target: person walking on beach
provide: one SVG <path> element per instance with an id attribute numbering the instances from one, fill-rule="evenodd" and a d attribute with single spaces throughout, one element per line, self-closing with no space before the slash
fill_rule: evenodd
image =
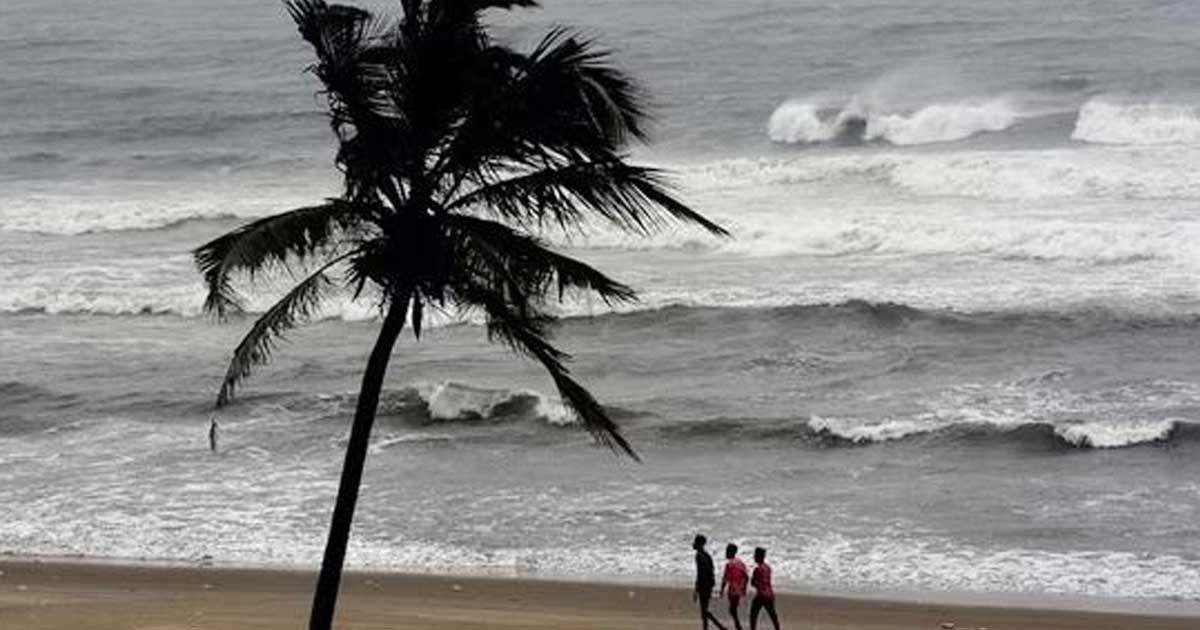
<path id="1" fill-rule="evenodd" d="M 739 608 L 741 599 L 746 595 L 749 576 L 746 566 L 737 556 L 738 546 L 730 542 L 726 547 L 725 554 L 727 561 L 724 571 L 720 590 L 719 597 L 728 596 L 729 612 L 736 630 L 742 630 L 739 617 Z"/>
<path id="2" fill-rule="evenodd" d="M 708 630 L 710 620 L 719 630 L 727 630 L 709 610 L 709 604 L 715 584 L 715 573 L 713 560 L 705 549 L 707 541 L 706 537 L 702 535 L 696 535 L 693 544 L 697 573 L 693 598 L 699 606 L 703 629 Z"/>
<path id="3" fill-rule="evenodd" d="M 762 608 L 766 610 L 772 621 L 775 630 L 781 630 L 775 606 L 775 597 L 772 585 L 772 571 L 766 560 L 766 549 L 762 547 L 757 547 L 754 552 L 754 560 L 756 564 L 750 583 L 755 587 L 755 595 L 750 606 L 750 630 L 756 630 L 758 616 Z"/>

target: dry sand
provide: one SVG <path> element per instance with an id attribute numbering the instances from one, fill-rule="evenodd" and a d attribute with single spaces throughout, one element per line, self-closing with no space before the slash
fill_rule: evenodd
<path id="1" fill-rule="evenodd" d="M 0 628 L 4 630 L 54 630 L 305 629 L 313 572 L 19 560 L 0 561 Z M 393 574 L 349 573 L 344 581 L 338 628 L 409 630 L 471 629 L 648 630 L 699 628 L 695 612 L 685 589 L 588 583 Z M 957 629 L 1026 630 L 1053 629 L 1100 630 L 1198 630 L 1200 618 L 979 606 L 948 605 L 782 594 L 778 605 L 785 629 L 940 629 L 943 623 L 954 623 Z"/>

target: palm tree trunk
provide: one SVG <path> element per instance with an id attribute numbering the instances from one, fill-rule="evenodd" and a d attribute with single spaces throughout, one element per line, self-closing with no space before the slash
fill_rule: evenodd
<path id="1" fill-rule="evenodd" d="M 310 620 L 310 630 L 331 630 L 346 551 L 368 448 L 370 436 L 387 367 L 393 347 L 404 326 L 409 303 L 409 292 L 404 292 L 391 303 L 364 373 L 354 419 L 346 449 L 345 459 L 320 573 L 314 596 Z"/>

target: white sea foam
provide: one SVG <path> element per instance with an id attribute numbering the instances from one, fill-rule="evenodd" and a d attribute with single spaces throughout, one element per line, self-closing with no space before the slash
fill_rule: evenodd
<path id="1" fill-rule="evenodd" d="M 774 110 L 768 122 L 768 135 L 772 141 L 784 143 L 811 143 L 826 142 L 835 138 L 840 132 L 839 121 L 837 117 L 822 119 L 819 106 L 810 102 L 791 100 L 782 104 Z"/>
<path id="2" fill-rule="evenodd" d="M 320 177 L 300 184 L 269 181 L 234 181 L 203 183 L 181 188 L 173 184 L 133 181 L 79 182 L 50 186 L 37 183 L 27 183 L 11 187 L 0 200 L 0 231 L 14 231 L 72 235 L 92 232 L 154 229 L 190 220 L 259 217 L 318 202 L 338 189 L 326 178 Z"/>
<path id="3" fill-rule="evenodd" d="M 936 539 L 912 539 L 897 531 L 897 537 L 881 536 L 865 540 L 825 532 L 797 548 L 774 549 L 776 575 L 786 575 L 806 583 L 834 585 L 854 589 L 868 588 L 911 589 L 916 586 L 941 591 L 1011 593 L 1029 593 L 1115 597 L 1180 598 L 1193 599 L 1200 595 L 1200 580 L 1196 579 L 1194 560 L 1176 555 L 1162 554 L 1148 555 L 1118 552 L 1061 551 L 1017 548 L 993 550 Z"/>
<path id="4" fill-rule="evenodd" d="M 450 381 L 417 385 L 417 392 L 426 403 L 431 419 L 442 421 L 478 421 L 495 420 L 507 414 L 527 415 L 557 426 L 563 426 L 577 423 L 576 415 L 559 399 L 546 396 L 533 390 L 488 389 Z"/>
<path id="5" fill-rule="evenodd" d="M 1132 147 L 1095 148 L 1091 150 L 1051 149 L 1032 151 L 877 152 L 853 154 L 809 154 L 789 158 L 724 160 L 681 169 L 681 178 L 688 188 L 698 193 L 727 196 L 742 188 L 762 192 L 785 187 L 794 195 L 809 189 L 831 195 L 829 187 L 842 186 L 884 185 L 923 197 L 961 197 L 992 201 L 1023 201 L 1077 198 L 1082 201 L 1106 199 L 1135 200 L 1200 199 L 1200 152 L 1192 149 L 1166 151 Z"/>
<path id="6" fill-rule="evenodd" d="M 1193 407 L 1200 401 L 1200 389 L 1190 383 L 1173 380 L 1134 381 L 1118 388 L 1091 392 L 1076 392 L 1062 384 L 1062 371 L 1053 370 L 1010 382 L 987 384 L 963 384 L 943 390 L 925 401 L 925 410 L 900 418 L 813 417 L 806 422 L 812 430 L 856 443 L 883 443 L 936 433 L 951 441 L 965 437 L 983 442 L 1008 438 L 1058 440 L 1077 447 L 1104 449 L 1138 446 L 1170 440 L 1178 430 L 1190 435 L 1195 427 L 1193 419 L 1176 417 L 1172 410 Z"/>
<path id="7" fill-rule="evenodd" d="M 936 103 L 908 112 L 874 110 L 853 102 L 835 114 L 822 115 L 822 108 L 817 104 L 800 100 L 786 101 L 773 112 L 768 122 L 768 136 L 777 143 L 825 143 L 839 138 L 885 142 L 896 145 L 914 145 L 953 142 L 986 132 L 1002 131 L 1011 127 L 1019 120 L 1019 113 L 1008 100 L 997 99 L 980 102 Z"/>
<path id="8" fill-rule="evenodd" d="M 915 420 L 901 420 L 895 419 L 872 423 L 865 423 L 854 419 L 821 417 L 815 416 L 807 422 L 813 430 L 827 433 L 857 443 L 879 443 L 902 439 L 936 430 L 939 426 Z"/>
<path id="9" fill-rule="evenodd" d="M 579 416 L 559 398 L 553 398 L 538 394 L 535 409 L 536 414 L 550 424 L 556 426 L 571 426 L 580 424 Z"/>
<path id="10" fill-rule="evenodd" d="M 122 287 L 100 284 L 91 287 L 85 286 L 88 277 L 84 276 L 57 285 L 51 284 L 20 286 L 0 293 L 0 313 L 44 312 L 50 314 L 127 315 L 172 315 L 186 317 L 201 317 L 204 297 L 203 291 L 195 287 L 195 282 L 181 281 L 177 284 L 156 284 Z M 378 310 L 370 300 L 353 301 L 345 298 L 329 300 L 318 312 L 317 319 L 337 319 L 345 321 L 363 321 L 377 318 Z M 264 312 L 273 296 L 260 294 L 248 303 L 248 311 L 253 314 Z M 434 327 L 438 322 L 430 322 L 426 327 Z"/>
<path id="11" fill-rule="evenodd" d="M 417 432 L 407 432 L 397 435 L 391 435 L 374 439 L 369 449 L 374 453 L 398 446 L 415 444 L 448 443 L 454 440 L 453 436 L 439 433 Z"/>
<path id="12" fill-rule="evenodd" d="M 873 422 L 844 418 L 814 417 L 807 422 L 813 430 L 856 443 L 886 443 L 957 428 L 980 431 L 993 430 L 997 438 L 1025 426 L 1034 427 L 1047 425 L 1036 421 L 1024 422 L 1001 418 L 991 418 L 987 420 L 965 420 L 961 422 L 947 422 L 931 417 L 915 420 L 895 419 Z M 1123 423 L 1107 422 L 1068 423 L 1049 425 L 1055 434 L 1065 442 L 1078 447 L 1108 449 L 1143 445 L 1167 440 L 1178 425 L 1176 420 L 1161 420 Z"/>
<path id="13" fill-rule="evenodd" d="M 1058 426 L 1054 429 L 1058 435 L 1070 444 L 1095 448 L 1116 448 L 1163 441 L 1169 438 L 1177 423 L 1176 419 L 1119 424 L 1098 422 L 1090 422 Z"/>
<path id="14" fill-rule="evenodd" d="M 847 214 L 746 213 L 727 223 L 737 238 L 727 241 L 711 240 L 708 255 L 744 258 L 744 270 L 770 264 L 753 260 L 784 256 L 811 257 L 785 276 L 754 278 L 735 268 L 736 273 L 703 281 L 632 274 L 619 268 L 613 273 L 638 288 L 643 299 L 620 310 L 651 310 L 674 304 L 697 306 L 763 307 L 845 301 L 852 298 L 967 310 L 982 308 L 1032 308 L 1028 300 L 1043 292 L 1015 275 L 1010 283 L 978 292 L 967 276 L 934 286 L 890 285 L 846 276 L 840 283 L 805 281 L 802 270 L 829 258 L 873 264 L 886 258 L 901 264 L 932 257 L 971 257 L 986 269 L 1046 266 L 1045 273 L 1082 273 L 1094 267 L 1081 284 L 1058 288 L 1040 308 L 1067 307 L 1093 296 L 1095 288 L 1110 289 L 1110 301 L 1147 313 L 1192 312 L 1188 302 L 1176 299 L 1174 308 L 1165 301 L 1168 288 L 1177 297 L 1195 292 L 1185 270 L 1200 268 L 1200 256 L 1193 245 L 1200 236 L 1200 225 L 1146 220 L 1132 226 L 1121 215 L 1080 220 L 1036 219 L 941 212 L 942 203 L 926 206 L 927 216 L 902 217 L 890 212 Z M 164 314 L 200 318 L 205 293 L 188 256 L 177 256 L 44 266 L 22 260 L 0 267 L 0 313 L 19 313 L 131 315 Z M 368 296 L 353 302 L 346 296 L 332 296 L 317 313 L 317 318 L 362 321 L 378 317 L 377 302 Z M 596 239 L 603 245 L 669 251 L 701 237 L 683 230 L 659 235 L 651 242 Z M 603 302 L 569 294 L 566 302 L 552 305 L 563 316 L 602 315 L 611 311 Z M 287 289 L 285 283 L 267 283 L 247 292 L 249 311 L 259 314 Z M 1128 285 L 1118 273 L 1136 266 L 1153 270 L 1162 281 Z M 428 329 L 463 320 L 455 314 L 430 311 L 424 324 Z M 1104 284 L 1109 278 L 1122 284 L 1112 289 Z M 1161 273 L 1180 273 L 1178 281 Z"/>
<path id="15" fill-rule="evenodd" d="M 924 107 L 908 115 L 897 113 L 869 116 L 866 131 L 866 139 L 880 139 L 898 145 L 910 145 L 957 141 L 980 133 L 1002 131 L 1017 123 L 1018 114 L 1007 101 L 997 100 L 982 103 L 936 104 Z"/>
<path id="16" fill-rule="evenodd" d="M 1092 99 L 1081 108 L 1071 138 L 1088 143 L 1140 145 L 1189 145 L 1200 144 L 1200 107 L 1189 104 L 1167 103 L 1129 103 L 1100 99 Z"/>
<path id="17" fill-rule="evenodd" d="M 489 390 L 452 382 L 441 382 L 417 388 L 428 407 L 430 417 L 435 420 L 452 420 L 485 419 L 490 418 L 496 405 L 511 401 L 513 393 L 505 390 Z"/>

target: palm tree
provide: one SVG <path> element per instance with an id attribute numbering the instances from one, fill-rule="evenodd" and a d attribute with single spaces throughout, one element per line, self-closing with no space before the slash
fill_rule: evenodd
<path id="1" fill-rule="evenodd" d="M 644 236 L 670 221 L 696 224 L 717 235 L 726 232 L 674 198 L 658 170 L 628 163 L 624 149 L 631 140 L 646 140 L 644 95 L 630 77 L 609 64 L 610 54 L 565 29 L 552 30 L 527 54 L 491 41 L 479 18 L 484 10 L 536 6 L 534 0 L 402 0 L 399 19 L 380 18 L 362 9 L 314 0 L 288 0 L 287 8 L 317 57 L 310 69 L 324 85 L 331 125 L 340 145 L 335 161 L 344 175 L 344 191 L 339 197 L 251 222 L 197 248 L 194 257 L 207 285 L 206 310 L 221 319 L 245 310 L 234 281 L 282 266 L 302 279 L 258 318 L 234 352 L 217 397 L 217 407 L 225 406 L 254 366 L 266 363 L 283 332 L 312 318 L 326 298 L 346 292 L 378 300 L 383 320 L 362 380 L 310 621 L 312 630 L 330 629 L 370 434 L 390 354 L 407 321 L 418 339 L 427 307 L 482 315 L 489 340 L 500 341 L 543 364 L 563 400 L 600 443 L 635 458 L 636 454 L 599 402 L 569 374 L 569 356 L 549 343 L 551 299 L 566 292 L 591 292 L 611 305 L 635 300 L 635 291 L 581 262 L 550 249 L 541 237 L 549 230 L 580 234 L 605 223 Z"/>

